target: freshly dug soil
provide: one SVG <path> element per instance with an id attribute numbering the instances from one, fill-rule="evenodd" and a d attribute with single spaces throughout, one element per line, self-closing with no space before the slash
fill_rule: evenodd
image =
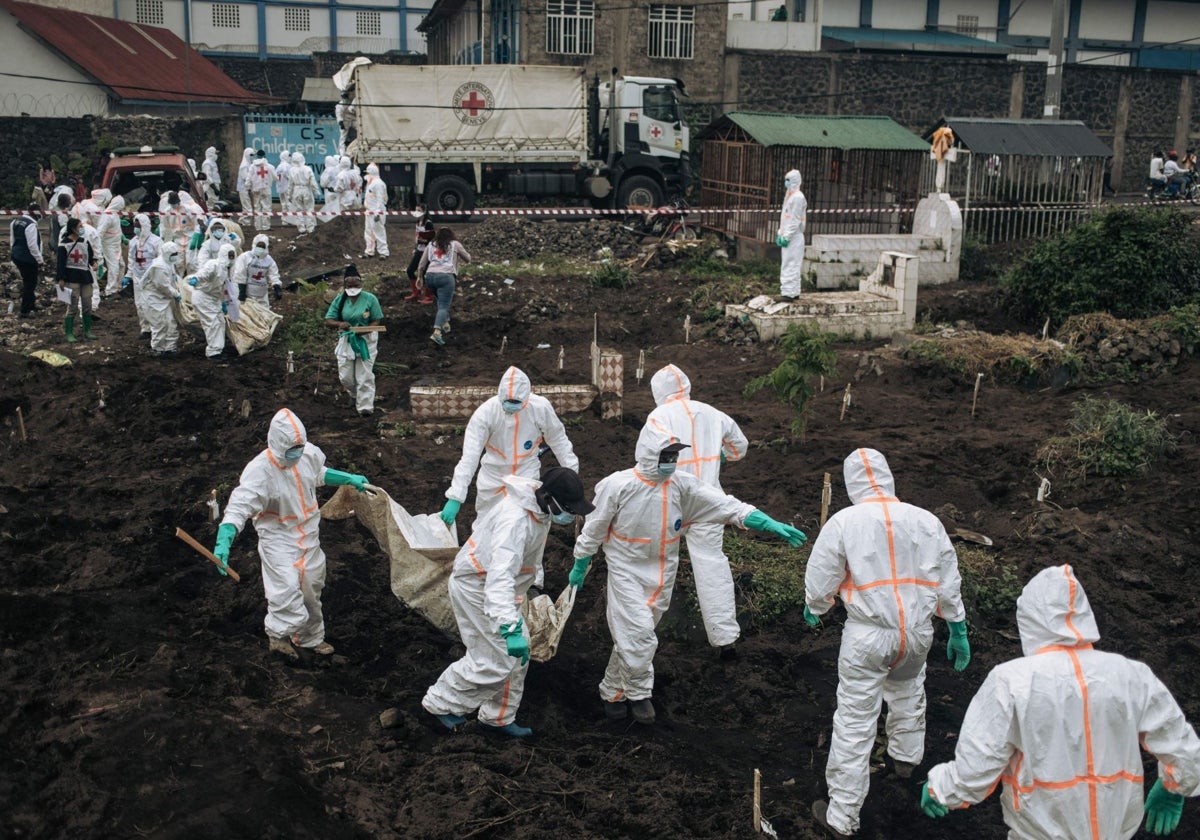
<path id="1" fill-rule="evenodd" d="M 0 546 L 0 835 L 27 838 L 750 838 L 753 770 L 763 772 L 763 812 L 782 838 L 817 838 L 809 803 L 823 792 L 842 611 L 813 633 L 794 611 L 775 624 L 747 627 L 737 660 L 722 662 L 707 644 L 682 590 L 660 634 L 653 727 L 605 723 L 596 690 L 609 653 L 602 573 L 589 576 L 556 659 L 532 666 L 519 719 L 536 733 L 527 743 L 494 738 L 473 725 L 448 735 L 419 708 L 424 690 L 462 650 L 391 596 L 386 559 L 365 529 L 349 521 L 322 524 L 329 569 L 324 605 L 334 661 L 293 668 L 269 657 L 261 624 L 265 612 L 254 533 L 239 537 L 231 560 L 243 583 L 227 580 L 173 535 L 179 525 L 210 546 L 216 533 L 204 503 L 213 487 L 224 504 L 243 466 L 264 446 L 268 420 L 281 405 L 295 410 L 333 467 L 364 473 L 413 512 L 440 510 L 462 439 L 453 429 L 413 431 L 407 393 L 412 384 L 493 384 L 509 364 L 520 365 L 536 383 L 586 383 L 594 318 L 601 343 L 625 353 L 624 419 L 568 418 L 586 485 L 632 464 L 636 434 L 653 403 L 648 379 L 663 363 L 676 362 L 692 376 L 694 396 L 730 412 L 753 442 L 750 454 L 724 470 L 725 490 L 817 536 L 822 473 L 834 474 L 834 510 L 846 505 L 839 464 L 855 446 L 875 446 L 889 458 L 901 499 L 945 513 L 995 541 L 991 552 L 1022 582 L 1044 565 L 1071 562 L 1089 594 L 1104 636 L 1099 646 L 1148 661 L 1195 720 L 1200 714 L 1196 674 L 1199 570 L 1193 488 L 1200 471 L 1200 366 L 1190 356 L 1157 379 L 1135 385 L 1025 389 L 985 382 L 972 418 L 972 379 L 928 378 L 883 342 L 838 344 L 839 376 L 825 381 L 804 440 L 790 438 L 791 412 L 762 392 L 746 400 L 742 387 L 779 361 L 773 345 L 744 340 L 721 323 L 697 324 L 685 345 L 682 324 L 696 282 L 672 267 L 642 272 L 628 289 L 600 289 L 575 278 L 513 275 L 514 284 L 461 278 L 445 349 L 428 341 L 433 308 L 403 301 L 411 232 L 395 224 L 389 260 L 357 259 L 363 274 L 377 273 L 388 331 L 380 340 L 379 412 L 361 419 L 336 382 L 332 332 L 323 351 L 287 372 L 283 335 L 267 350 L 213 364 L 190 333 L 178 358 L 151 357 L 127 298 L 104 302 L 92 342 L 63 344 L 61 318 L 0 319 Z M 860 837 L 997 840 L 1006 836 L 996 799 L 934 823 L 916 810 L 925 768 L 951 756 L 965 707 L 991 667 L 1020 653 L 1012 614 L 971 611 L 974 658 L 966 674 L 954 674 L 937 643 L 929 661 L 927 765 L 903 782 L 878 758 Z M 1081 394 L 1115 398 L 1166 418 L 1180 448 L 1139 478 L 1054 487 L 1048 502 L 1037 503 L 1033 453 L 1063 426 Z M 626 235 L 612 225 L 494 221 L 460 230 L 477 262 L 516 257 L 538 247 L 588 257 Z M 283 236 L 273 247 L 286 276 L 341 264 L 361 252 L 361 226 L 341 219 L 309 237 Z M 918 309 L 988 329 L 996 323 L 984 289 L 953 287 L 922 289 Z M 555 528 L 546 557 L 548 591 L 558 594 L 570 568 L 568 531 Z M 39 347 L 64 352 L 74 364 L 56 369 L 26 355 Z M 279 306 L 289 323 L 306 303 L 290 292 Z M 1200 812 L 1189 802 L 1181 832 L 1196 831 Z M 845 383 L 853 382 L 851 408 L 839 420 Z M 647 352 L 644 381 L 633 377 L 639 350 Z M 28 440 L 21 440 L 14 412 L 20 407 Z"/>

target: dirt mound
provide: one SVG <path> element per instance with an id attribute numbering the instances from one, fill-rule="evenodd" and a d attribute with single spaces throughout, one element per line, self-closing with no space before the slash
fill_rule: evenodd
<path id="1" fill-rule="evenodd" d="M 66 347 L 58 318 L 0 319 L 3 434 L 0 447 L 0 707 L 2 834 L 28 838 L 432 837 L 749 837 L 753 769 L 764 772 L 763 810 L 783 838 L 817 838 L 807 810 L 822 788 L 836 683 L 839 618 L 809 632 L 796 612 L 745 634 L 737 660 L 722 663 L 706 644 L 686 588 L 676 593 L 656 657 L 658 723 L 649 728 L 605 724 L 596 689 L 609 654 L 602 562 L 581 594 L 557 657 L 531 669 L 519 719 L 537 733 L 528 744 L 493 738 L 473 725 L 452 736 L 431 725 L 419 698 L 461 648 L 404 608 L 389 592 L 387 561 L 366 530 L 351 521 L 322 524 L 330 571 L 324 606 L 335 660 L 293 669 L 268 658 L 261 624 L 265 611 L 253 534 L 241 535 L 231 557 L 244 582 L 234 585 L 173 536 L 178 525 L 210 545 L 216 532 L 204 504 L 214 487 L 224 503 L 243 466 L 264 446 L 268 420 L 282 404 L 296 410 L 333 467 L 363 472 L 415 513 L 439 509 L 462 443 L 454 429 L 425 433 L 405 408 L 413 383 L 494 383 L 508 364 L 520 364 L 536 382 L 587 382 L 594 315 L 602 343 L 626 354 L 624 419 L 604 422 L 591 413 L 566 418 L 587 485 L 630 465 L 654 370 L 671 361 L 689 371 L 695 395 L 731 413 L 752 440 L 747 462 L 725 468 L 725 490 L 816 535 L 823 472 L 834 474 L 834 510 L 845 504 L 840 462 L 855 446 L 877 446 L 892 463 L 899 497 L 934 510 L 951 501 L 962 524 L 991 538 L 987 577 L 976 582 L 968 604 L 975 658 L 966 674 L 955 674 L 937 653 L 929 659 L 927 765 L 950 757 L 966 705 L 991 666 L 1020 654 L 1010 609 L 1012 590 L 1045 564 L 1070 562 L 1087 589 L 1105 636 L 1099 646 L 1147 660 L 1195 720 L 1200 714 L 1194 640 L 1183 629 L 1200 621 L 1191 592 L 1200 581 L 1191 487 L 1200 471 L 1200 365 L 1185 357 L 1167 378 L 1089 389 L 1167 417 L 1181 447 L 1144 482 L 1093 482 L 1038 503 L 1032 460 L 1039 444 L 1062 430 L 1078 392 L 1059 388 L 1032 390 L 985 380 L 972 418 L 972 383 L 926 372 L 874 343 L 838 343 L 839 372 L 817 396 L 805 441 L 789 438 L 790 412 L 763 393 L 743 399 L 742 386 L 779 363 L 774 347 L 729 334 L 682 336 L 692 280 L 652 269 L 640 274 L 636 293 L 556 276 L 516 276 L 514 284 L 463 281 L 445 349 L 428 341 L 432 308 L 403 301 L 411 231 L 392 223 L 392 257 L 362 261 L 361 221 L 338 220 L 306 238 L 274 230 L 273 246 L 286 276 L 352 259 L 378 282 L 389 332 L 380 341 L 379 413 L 360 418 L 333 377 L 333 335 L 289 375 L 283 336 L 316 303 L 288 293 L 279 342 L 261 352 L 210 364 L 194 334 L 172 360 L 151 357 L 128 300 L 105 301 L 94 329 L 99 340 Z M 916 811 L 922 771 L 902 782 L 876 760 L 860 837 L 999 840 L 1005 836 L 996 800 L 933 823 Z M 477 259 L 494 262 L 570 246 L 586 252 L 618 240 L 610 225 L 490 220 L 461 234 Z M 547 590 L 557 595 L 570 569 L 568 533 L 555 528 L 547 549 Z M 65 352 L 74 364 L 56 369 L 25 355 L 40 346 Z M 841 395 L 872 354 L 844 417 Z M 969 317 L 942 291 L 939 304 L 950 319 Z M 646 375 L 639 386 L 633 376 L 638 350 L 646 350 Z M 21 441 L 12 411 L 21 405 L 28 439 Z M 1189 802 L 1184 825 L 1200 821 Z"/>

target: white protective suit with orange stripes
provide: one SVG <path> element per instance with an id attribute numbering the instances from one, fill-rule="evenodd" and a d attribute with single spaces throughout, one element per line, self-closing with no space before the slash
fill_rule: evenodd
<path id="1" fill-rule="evenodd" d="M 869 786 L 869 763 L 882 702 L 889 704 L 886 725 L 889 754 L 897 761 L 918 765 L 924 753 L 926 696 L 924 690 L 926 658 L 933 640 L 932 618 L 935 614 L 950 622 L 965 621 L 956 553 L 943 526 L 935 515 L 894 497 L 894 480 L 883 454 L 871 449 L 857 449 L 844 460 L 844 480 L 852 506 L 838 512 L 823 526 L 810 554 L 805 577 L 806 605 L 815 616 L 826 613 L 840 593 L 847 613 L 839 655 L 839 682 L 826 777 L 829 789 L 828 823 L 836 830 L 850 835 L 859 828 L 859 814 Z"/>
<path id="2" fill-rule="evenodd" d="M 465 432 L 461 458 L 455 468 L 450 488 L 445 493 L 446 498 L 461 502 L 465 501 L 471 480 L 478 468 L 475 510 L 480 517 L 502 499 L 506 489 L 504 478 L 511 474 L 537 479 L 542 472 L 538 452 L 543 441 L 552 450 L 559 465 L 578 472 L 579 463 L 564 427 L 549 400 L 533 393 L 529 377 L 517 367 L 509 367 L 501 378 L 496 395 L 479 406 L 471 416 Z M 521 408 L 513 414 L 506 413 L 502 406 L 505 399 L 521 400 Z M 536 584 L 541 587 L 542 577 L 540 564 Z"/>
<path id="3" fill-rule="evenodd" d="M 521 605 L 541 562 L 552 519 L 541 510 L 534 496 L 540 481 L 508 475 L 502 481 L 506 492 L 475 524 L 471 535 L 457 554 L 449 582 L 450 599 L 466 654 L 447 668 L 423 698 L 422 706 L 432 714 L 465 715 L 478 709 L 478 721 L 498 728 L 513 723 L 522 697 L 528 664 L 510 655 L 498 628 L 518 622 Z"/>
<path id="4" fill-rule="evenodd" d="M 658 474 L 660 452 L 680 439 L 648 424 L 642 428 L 636 447 L 637 467 L 610 474 L 595 486 L 594 510 L 587 518 L 574 547 L 574 558 L 591 557 L 603 544 L 608 567 L 607 621 L 615 644 L 600 688 L 600 697 L 607 702 L 651 698 L 654 684 L 653 660 L 657 645 L 655 628 L 668 609 L 678 566 L 679 544 L 689 528 L 702 521 L 741 526 L 755 508 L 681 470 L 666 478 Z"/>
<path id="5" fill-rule="evenodd" d="M 962 808 L 982 801 L 1003 781 L 1002 812 L 1011 837 L 1023 840 L 1115 840 L 1133 837 L 1143 815 L 1143 763 L 1139 745 L 1158 759 L 1158 777 L 1168 791 L 1190 797 L 1200 792 L 1200 740 L 1166 687 L 1145 664 L 1091 647 L 1100 636 L 1087 596 L 1068 564 L 1044 569 L 1027 583 L 1017 603 L 1017 619 L 1024 657 L 994 667 L 971 702 L 962 725 L 954 760 L 931 768 L 928 783 L 930 796 L 949 808 Z"/>
<path id="6" fill-rule="evenodd" d="M 801 294 L 801 284 L 805 251 L 805 235 L 807 212 L 806 198 L 800 189 L 802 181 L 800 171 L 792 169 L 785 176 L 785 197 L 781 212 L 778 236 L 789 241 L 782 247 L 780 277 L 780 292 L 782 296 L 794 298 Z"/>
<path id="7" fill-rule="evenodd" d="M 749 443 L 737 423 L 726 414 L 707 404 L 690 398 L 691 382 L 683 371 L 671 363 L 655 373 L 650 383 L 657 407 L 647 418 L 647 424 L 673 435 L 691 447 L 680 453 L 676 472 L 689 472 L 717 490 L 721 489 L 719 479 L 723 455 L 725 461 L 737 461 L 745 455 Z M 736 619 L 735 589 L 727 558 L 723 551 L 724 524 L 718 522 L 697 522 L 688 529 L 686 539 L 700 610 L 709 642 L 713 647 L 723 647 L 737 641 L 741 631 Z"/>
<path id="8" fill-rule="evenodd" d="M 326 573 L 326 558 L 319 541 L 320 511 L 315 489 L 325 484 L 325 456 L 321 449 L 307 441 L 305 426 L 289 409 L 280 409 L 272 418 L 268 432 L 268 447 L 247 464 L 230 498 L 221 524 L 232 524 L 240 532 L 247 520 L 253 519 L 258 536 L 264 590 L 269 605 L 264 627 L 269 637 L 290 638 L 299 647 L 312 648 L 324 641 L 325 632 L 321 601 Z M 284 454 L 290 447 L 304 445 L 304 453 L 294 467 L 285 464 Z"/>

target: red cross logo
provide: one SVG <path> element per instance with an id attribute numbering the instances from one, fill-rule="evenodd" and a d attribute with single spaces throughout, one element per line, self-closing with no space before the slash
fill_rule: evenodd
<path id="1" fill-rule="evenodd" d="M 77 249 L 73 249 L 69 255 L 69 259 L 72 264 L 76 266 L 85 261 L 85 257 L 81 250 Z"/>
<path id="2" fill-rule="evenodd" d="M 264 166 L 260 166 L 257 172 L 258 178 L 266 178 L 268 174 L 267 170 Z"/>
<path id="3" fill-rule="evenodd" d="M 461 107 L 469 112 L 470 116 L 475 117 L 487 105 L 486 101 L 476 91 L 472 90 L 461 102 Z"/>
<path id="4" fill-rule="evenodd" d="M 261 281 L 264 276 L 264 272 L 260 270 L 251 275 L 251 278 L 256 281 Z"/>
<path id="5" fill-rule="evenodd" d="M 146 258 L 141 248 L 137 248 L 135 252 L 135 262 L 141 267 L 146 262 Z"/>
<path id="6" fill-rule="evenodd" d="M 658 140 L 662 135 L 662 130 L 656 125 L 651 128 L 649 132 L 653 139 Z"/>

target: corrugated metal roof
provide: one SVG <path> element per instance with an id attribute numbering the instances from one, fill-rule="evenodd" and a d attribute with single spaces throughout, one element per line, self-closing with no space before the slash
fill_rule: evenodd
<path id="1" fill-rule="evenodd" d="M 325 103 L 327 104 L 339 102 L 341 93 L 331 78 L 317 77 L 305 77 L 303 91 L 300 98 L 303 102 Z"/>
<path id="2" fill-rule="evenodd" d="M 935 129 L 946 124 L 953 132 L 958 144 L 974 153 L 1002 155 L 1016 155 L 1058 157 L 1109 157 L 1113 152 L 1081 121 L 1017 119 L 992 119 L 947 117 L 925 135 L 930 137 Z"/>
<path id="3" fill-rule="evenodd" d="M 734 111 L 726 113 L 700 132 L 701 139 L 725 120 L 735 123 L 763 146 L 788 146 L 849 149 L 928 151 L 930 144 L 885 116 L 798 115 Z"/>
<path id="4" fill-rule="evenodd" d="M 51 49 L 108 88 L 121 100 L 224 103 L 231 104 L 274 102 L 279 99 L 247 91 L 199 53 L 189 47 L 170 30 L 11 0 L 0 0 L 0 5 L 14 16 L 23 27 Z"/>
<path id="5" fill-rule="evenodd" d="M 898 50 L 902 51 L 1004 54 L 1029 54 L 1037 51 L 1033 48 L 1011 45 L 955 32 L 823 26 L 822 31 L 823 38 L 840 41 L 859 49 Z"/>

